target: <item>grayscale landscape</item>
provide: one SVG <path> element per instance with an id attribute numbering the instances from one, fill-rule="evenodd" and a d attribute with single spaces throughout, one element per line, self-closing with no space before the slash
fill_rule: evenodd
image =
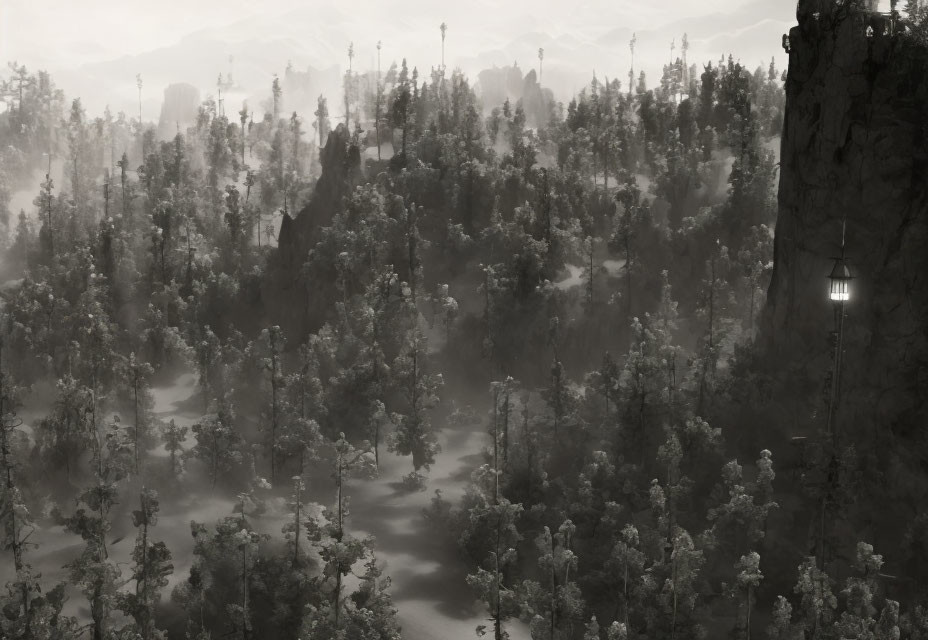
<path id="1" fill-rule="evenodd" d="M 247 1 L 125 3 L 5 0 L 0 6 L 0 352 L 0 640 L 436 640 L 489 637 L 495 640 L 927 640 L 928 632 L 928 12 L 925 0 L 685 0 L 560 3 Z"/>

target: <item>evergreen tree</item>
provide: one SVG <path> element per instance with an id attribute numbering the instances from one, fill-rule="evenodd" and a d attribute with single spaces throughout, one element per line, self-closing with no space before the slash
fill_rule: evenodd
<path id="1" fill-rule="evenodd" d="M 505 621 L 519 614 L 520 609 L 518 589 L 511 584 L 508 578 L 517 561 L 516 548 L 521 537 L 516 526 L 522 512 L 522 506 L 499 497 L 494 488 L 492 494 L 481 493 L 481 499 L 469 511 L 470 522 L 487 527 L 484 532 L 474 526 L 473 535 L 488 534 L 486 554 L 474 573 L 467 575 L 467 583 L 487 606 L 493 626 L 494 640 L 503 640 L 510 637 L 505 628 Z M 486 628 L 482 624 L 475 629 L 478 637 L 486 635 Z"/>
<path id="2" fill-rule="evenodd" d="M 533 638 L 558 640 L 572 637 L 575 621 L 581 618 L 584 606 L 579 587 L 572 578 L 572 574 L 577 568 L 577 558 L 572 550 L 572 537 L 576 532 L 576 528 L 570 520 L 563 523 L 553 535 L 547 526 L 535 541 L 539 554 L 538 565 L 544 578 L 541 582 L 527 580 L 522 584 L 523 610 L 522 615 L 530 624 Z"/>
<path id="3" fill-rule="evenodd" d="M 89 388 L 80 384 L 76 379 L 69 375 L 58 381 L 56 388 L 57 396 L 52 408 L 51 414 L 41 421 L 37 438 L 39 449 L 54 466 L 64 465 L 67 477 L 71 478 L 72 471 L 76 471 L 80 454 L 90 443 L 96 426 L 90 422 L 92 412 L 93 394 Z"/>
<path id="4" fill-rule="evenodd" d="M 623 529 L 620 537 L 616 543 L 607 562 L 609 567 L 615 567 L 621 576 L 622 584 L 621 606 L 622 616 L 622 629 L 627 633 L 631 628 L 630 616 L 633 603 L 632 598 L 634 582 L 641 577 L 645 567 L 646 557 L 639 549 L 640 541 L 638 530 L 634 525 L 628 524 Z"/>
<path id="5" fill-rule="evenodd" d="M 329 637 L 338 637 L 346 625 L 345 612 L 346 603 L 342 596 L 344 579 L 350 572 L 355 563 L 367 556 L 372 546 L 372 540 L 355 538 L 346 531 L 346 522 L 349 516 L 348 498 L 345 494 L 345 485 L 350 477 L 372 477 L 376 472 L 373 456 L 368 450 L 354 448 L 342 435 L 333 445 L 334 461 L 333 477 L 336 487 L 336 501 L 334 509 L 328 508 L 324 509 L 322 524 L 311 519 L 307 524 L 307 535 L 314 542 L 325 565 L 323 574 L 332 597 L 319 612 L 323 620 L 314 624 L 311 614 L 303 628 L 309 637 L 321 639 L 324 632 L 330 633 Z"/>
<path id="6" fill-rule="evenodd" d="M 751 619 L 752 609 L 756 601 L 755 594 L 763 578 L 760 568 L 760 555 L 753 551 L 745 555 L 734 565 L 737 572 L 735 582 L 732 588 L 733 597 L 738 598 L 739 618 L 736 628 L 737 637 L 750 640 L 751 634 Z"/>
<path id="7" fill-rule="evenodd" d="M 167 637 L 155 627 L 155 609 L 160 597 L 160 592 L 168 583 L 168 577 L 173 571 L 170 552 L 163 542 L 153 542 L 150 538 L 150 527 L 156 526 L 159 509 L 159 504 L 156 491 L 143 489 L 140 494 L 140 508 L 132 513 L 133 524 L 138 530 L 137 540 L 132 555 L 134 564 L 131 577 L 135 584 L 134 592 L 117 594 L 116 607 L 133 620 L 134 624 L 120 630 L 122 634 L 135 634 L 143 640 L 155 640 Z"/>
<path id="8" fill-rule="evenodd" d="M 20 466 L 15 460 L 25 455 L 26 440 L 19 429 L 23 422 L 16 414 L 17 390 L 12 378 L 5 370 L 2 334 L 0 337 L 0 472 L 3 477 L 0 492 L 0 518 L 2 522 L 2 548 L 11 552 L 15 574 L 6 584 L 6 591 L 0 595 L 0 636 L 28 640 L 69 640 L 78 638 L 79 631 L 76 621 L 61 614 L 65 599 L 63 583 L 43 592 L 39 574 L 33 570 L 25 555 L 29 548 L 37 546 L 27 540 L 37 528 L 23 497 L 19 484 Z"/>
<path id="9" fill-rule="evenodd" d="M 169 454 L 171 477 L 178 478 L 184 469 L 184 444 L 189 428 L 177 425 L 173 418 L 164 428 L 162 435 L 164 446 Z"/>
<path id="10" fill-rule="evenodd" d="M 726 276 L 730 268 L 728 249 L 717 242 L 717 248 L 706 263 L 705 271 L 706 276 L 702 283 L 702 289 L 696 313 L 706 325 L 700 346 L 698 359 L 694 359 L 696 391 L 697 398 L 696 411 L 698 415 L 704 415 L 707 403 L 711 401 L 716 382 L 716 373 L 723 342 L 726 336 L 728 323 L 726 312 L 732 306 L 732 295 Z"/>
<path id="11" fill-rule="evenodd" d="M 420 469 L 429 469 L 439 448 L 431 423 L 430 412 L 439 402 L 437 393 L 443 384 L 442 374 L 427 374 L 427 339 L 415 328 L 409 333 L 403 346 L 392 367 L 394 378 L 405 404 L 404 413 L 393 413 L 392 421 L 397 427 L 388 440 L 389 449 L 401 455 L 411 455 L 414 469 L 409 478 L 417 484 L 421 482 Z"/>
<path id="12" fill-rule="evenodd" d="M 149 380 L 154 371 L 148 363 L 139 361 L 134 353 L 130 353 L 129 358 L 121 363 L 122 379 L 130 394 L 133 412 L 132 434 L 134 455 L 134 471 L 137 476 L 141 473 L 142 448 L 149 444 L 152 418 L 150 412 L 151 402 Z"/>
<path id="13" fill-rule="evenodd" d="M 73 515 L 65 520 L 65 527 L 69 532 L 79 535 L 85 542 L 85 546 L 78 558 L 67 565 L 72 582 L 80 587 L 90 606 L 92 636 L 93 640 L 106 640 L 112 626 L 112 613 L 118 602 L 117 586 L 121 569 L 110 559 L 106 537 L 111 530 L 110 511 L 116 503 L 118 493 L 117 484 L 127 473 L 132 464 L 129 444 L 122 441 L 117 424 L 113 424 L 105 448 L 97 436 L 93 441 L 98 443 L 92 447 L 95 472 L 95 484 L 85 489 L 78 499 L 78 508 Z"/>
<path id="14" fill-rule="evenodd" d="M 207 467 L 208 475 L 214 489 L 218 479 L 245 461 L 244 440 L 235 428 L 233 411 L 226 403 L 222 403 L 217 413 L 204 416 L 201 420 L 193 425 L 192 431 L 198 443 L 186 454 L 203 462 Z"/>

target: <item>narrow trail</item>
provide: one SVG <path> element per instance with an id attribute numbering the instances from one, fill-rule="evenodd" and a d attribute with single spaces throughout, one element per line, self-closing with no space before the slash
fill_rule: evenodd
<path id="1" fill-rule="evenodd" d="M 475 628 L 481 624 L 491 626 L 486 609 L 479 604 L 465 581 L 469 569 L 449 534 L 434 529 L 422 516 L 422 510 L 429 505 L 436 489 L 441 490 L 443 497 L 455 506 L 463 494 L 472 471 L 484 462 L 482 454 L 487 438 L 480 425 L 443 429 L 438 435 L 442 450 L 431 470 L 426 491 L 410 492 L 401 482 L 402 477 L 412 470 L 411 460 L 380 451 L 380 478 L 369 482 L 355 482 L 351 489 L 351 526 L 355 534 L 371 534 L 375 536 L 377 557 L 383 562 L 386 574 L 392 578 L 392 593 L 405 640 L 434 640 L 475 638 Z M 528 640 L 528 631 L 517 623 L 506 623 L 512 640 Z"/>

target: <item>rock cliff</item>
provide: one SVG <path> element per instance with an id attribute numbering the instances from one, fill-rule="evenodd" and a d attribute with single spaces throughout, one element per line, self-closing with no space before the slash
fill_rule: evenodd
<path id="1" fill-rule="evenodd" d="M 329 135 L 325 146 L 320 153 L 322 171 L 309 203 L 293 219 L 285 213 L 278 236 L 278 250 L 271 259 L 265 290 L 266 301 L 282 325 L 293 335 L 303 336 L 310 330 L 317 329 L 322 319 L 317 315 L 323 311 L 310 304 L 314 296 L 327 287 L 333 286 L 332 282 L 312 281 L 302 269 L 310 251 L 319 240 L 323 228 L 330 225 L 336 212 L 342 207 L 344 198 L 362 178 L 360 151 L 344 124 L 340 124 Z"/>
<path id="2" fill-rule="evenodd" d="M 824 417 L 823 384 L 830 366 L 829 333 L 834 327 L 832 310 L 827 298 L 827 278 L 840 245 L 843 219 L 847 219 L 847 251 L 854 277 L 846 324 L 843 390 L 838 421 L 843 443 L 855 445 L 863 466 L 882 482 L 865 488 L 859 515 L 863 521 L 883 519 L 883 523 L 859 533 L 899 548 L 903 532 L 889 525 L 910 523 L 928 492 L 928 439 L 925 435 L 928 415 L 928 120 L 928 46 L 909 33 L 902 19 L 869 11 L 866 3 L 808 0 L 799 3 L 798 24 L 784 41 L 790 56 L 782 150 L 774 267 L 761 343 L 780 371 L 799 375 L 784 385 L 802 399 L 793 424 L 783 424 L 784 430 L 817 428 Z"/>

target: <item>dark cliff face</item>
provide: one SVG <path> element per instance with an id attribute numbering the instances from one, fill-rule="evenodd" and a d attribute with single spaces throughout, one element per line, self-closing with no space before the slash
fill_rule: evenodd
<path id="1" fill-rule="evenodd" d="M 293 334 L 301 336 L 311 329 L 317 328 L 319 318 L 313 318 L 310 302 L 315 291 L 333 284 L 309 282 L 303 268 L 309 253 L 319 240 L 323 228 L 330 226 L 336 213 L 343 205 L 343 199 L 361 179 L 361 163 L 359 147 L 353 142 L 344 123 L 329 134 L 325 147 L 320 152 L 322 171 L 310 201 L 295 217 L 285 216 L 278 237 L 278 250 L 273 256 L 267 276 L 265 295 L 268 304 L 281 319 L 281 324 Z"/>
<path id="2" fill-rule="evenodd" d="M 926 494 L 926 400 L 928 396 L 928 232 L 928 69 L 926 49 L 887 16 L 838 8 L 830 1 L 828 10 L 812 16 L 814 1 L 799 4 L 800 23 L 789 35 L 790 52 L 775 249 L 775 266 L 761 342 L 770 361 L 781 371 L 801 372 L 789 385 L 801 398 L 789 399 L 804 405 L 800 420 L 825 412 L 821 391 L 830 366 L 829 333 L 834 328 L 833 313 L 827 298 L 827 276 L 840 246 L 843 217 L 847 218 L 847 251 L 854 277 L 845 333 L 846 349 L 839 426 L 845 443 L 853 443 L 867 464 L 884 477 L 885 486 L 872 491 L 895 490 L 903 511 Z M 819 426 L 819 418 L 804 425 Z"/>
<path id="3" fill-rule="evenodd" d="M 302 256 L 318 241 L 320 229 L 330 225 L 336 212 L 342 205 L 342 200 L 360 179 L 360 150 L 352 140 L 345 125 L 340 123 L 329 135 L 325 146 L 320 153 L 322 171 L 309 203 L 286 228 L 282 227 L 279 239 L 279 245 L 282 251 L 291 251 L 295 257 Z"/>
<path id="4" fill-rule="evenodd" d="M 828 15 L 840 13 L 847 13 L 849 6 L 871 12 L 876 12 L 880 4 L 880 0 L 800 0 L 797 4 L 797 18 L 801 25 L 807 18 L 811 18 L 816 13 L 823 15 Z"/>

